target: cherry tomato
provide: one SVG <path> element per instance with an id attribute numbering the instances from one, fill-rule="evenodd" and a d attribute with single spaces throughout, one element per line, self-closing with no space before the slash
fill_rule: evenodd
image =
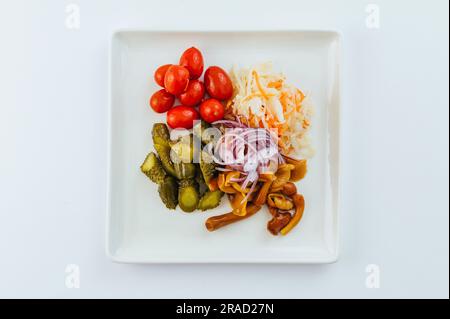
<path id="1" fill-rule="evenodd" d="M 159 113 L 163 113 L 168 111 L 173 106 L 175 99 L 175 97 L 169 93 L 164 89 L 161 89 L 153 94 L 150 100 L 150 105 L 155 112 Z"/>
<path id="2" fill-rule="evenodd" d="M 167 70 L 164 80 L 164 86 L 167 91 L 173 95 L 177 96 L 184 92 L 188 86 L 189 80 L 189 71 L 184 67 L 176 65 L 171 65 Z"/>
<path id="3" fill-rule="evenodd" d="M 224 117 L 224 108 L 221 102 L 216 99 L 212 98 L 211 98 L 202 102 L 199 109 L 200 113 L 202 119 L 209 123 L 211 123 L 220 120 Z"/>
<path id="4" fill-rule="evenodd" d="M 187 68 L 190 74 L 190 79 L 197 79 L 202 75 L 204 67 L 204 63 L 202 54 L 201 53 L 197 48 L 193 47 L 187 49 L 182 55 L 180 59 L 179 64 Z"/>
<path id="5" fill-rule="evenodd" d="M 206 70 L 204 78 L 206 90 L 211 97 L 220 100 L 226 100 L 231 98 L 233 93 L 233 88 L 232 83 L 228 75 L 224 70 L 217 66 L 211 66 Z"/>
<path id="6" fill-rule="evenodd" d="M 205 89 L 204 85 L 201 81 L 197 80 L 193 80 L 191 81 L 190 81 L 187 88 L 185 92 L 178 96 L 179 99 L 182 104 L 188 106 L 193 106 L 197 105 L 201 102 L 203 98 L 205 93 Z"/>
<path id="7" fill-rule="evenodd" d="M 172 65 L 170 64 L 165 64 L 167 65 L 163 65 L 156 69 L 156 70 L 154 74 L 154 79 L 157 84 L 162 87 L 164 87 L 164 80 L 167 69 Z"/>
<path id="8" fill-rule="evenodd" d="M 190 129 L 193 127 L 194 121 L 199 119 L 199 115 L 197 111 L 194 107 L 181 105 L 173 108 L 167 113 L 167 124 L 173 129 L 177 128 L 181 128 Z"/>

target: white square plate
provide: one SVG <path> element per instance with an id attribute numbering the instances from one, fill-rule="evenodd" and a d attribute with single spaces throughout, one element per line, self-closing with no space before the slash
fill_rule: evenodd
<path id="1" fill-rule="evenodd" d="M 267 32 L 175 32 L 119 31 L 112 36 L 110 59 L 110 110 L 109 145 L 107 254 L 116 262 L 144 263 L 328 263 L 336 261 L 338 254 L 338 225 L 340 98 L 339 59 L 340 36 L 334 32 L 311 31 Z M 211 233 L 206 230 L 204 223 L 208 217 L 231 211 L 225 197 L 221 206 L 212 211 L 187 214 L 180 211 L 168 211 L 159 200 L 156 186 L 141 173 L 139 168 L 147 153 L 152 150 L 151 129 L 154 122 L 165 122 L 165 116 L 157 114 L 149 108 L 148 101 L 151 94 L 159 88 L 154 84 L 153 75 L 155 68 L 163 64 L 177 62 L 182 52 L 190 46 L 197 46 L 204 53 L 205 67 L 216 64 L 228 70 L 232 65 L 247 66 L 266 61 L 272 61 L 275 69 L 284 72 L 288 81 L 311 95 L 315 110 L 311 135 L 316 152 L 315 157 L 309 161 L 309 171 L 305 179 L 298 184 L 300 192 L 305 196 L 306 207 L 303 219 L 296 229 L 287 236 L 274 237 L 265 229 L 270 216 L 265 208 L 253 217 Z"/>

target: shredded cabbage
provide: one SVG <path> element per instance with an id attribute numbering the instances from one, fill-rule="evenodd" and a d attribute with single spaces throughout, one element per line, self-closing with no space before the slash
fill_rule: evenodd
<path id="1" fill-rule="evenodd" d="M 299 89 L 287 83 L 284 74 L 272 72 L 272 62 L 266 62 L 250 68 L 232 69 L 230 75 L 234 88 L 234 95 L 227 105 L 227 113 L 250 127 L 259 127 L 277 131 L 278 137 L 278 145 L 283 153 L 287 155 L 293 153 L 306 158 L 312 157 L 314 153 L 308 134 L 310 128 L 313 109 L 308 97 Z"/>

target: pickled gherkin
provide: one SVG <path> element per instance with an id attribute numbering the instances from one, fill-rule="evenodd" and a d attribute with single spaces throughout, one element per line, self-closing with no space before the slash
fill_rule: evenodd
<path id="1" fill-rule="evenodd" d="M 224 194 L 222 191 L 218 190 L 214 191 L 207 191 L 201 198 L 198 205 L 198 209 L 202 210 L 203 211 L 215 208 L 216 207 L 220 204 L 221 199 Z"/>
<path id="2" fill-rule="evenodd" d="M 178 198 L 178 203 L 181 209 L 186 212 L 193 212 L 197 208 L 199 200 L 199 194 L 197 188 L 196 182 L 192 179 L 187 179 L 179 181 Z"/>
<path id="3" fill-rule="evenodd" d="M 205 182 L 199 166 L 197 166 L 195 181 L 197 182 L 198 186 L 199 195 L 202 197 L 209 189 L 207 184 Z"/>
<path id="4" fill-rule="evenodd" d="M 166 176 L 161 184 L 159 184 L 158 191 L 160 197 L 162 201 L 168 209 L 175 209 L 178 203 L 178 186 L 176 180 L 176 179 L 171 176 Z"/>
<path id="5" fill-rule="evenodd" d="M 192 212 L 198 209 L 203 211 L 217 207 L 220 203 L 223 192 L 213 187 L 213 183 L 216 173 L 216 166 L 211 155 L 201 150 L 202 143 L 205 144 L 211 142 L 201 135 L 210 125 L 203 121 L 194 128 L 193 133 L 184 135 L 175 140 L 170 140 L 170 131 L 166 124 L 162 123 L 157 123 L 153 125 L 152 132 L 152 138 L 156 152 L 150 152 L 140 167 L 142 172 L 155 183 L 158 184 L 158 192 L 161 199 L 165 206 L 169 209 L 174 209 L 179 205 L 184 212 Z"/>
<path id="6" fill-rule="evenodd" d="M 220 137 L 220 131 L 217 129 L 211 130 L 213 131 L 207 129 L 212 128 L 210 124 L 202 120 L 202 121 L 196 124 L 193 128 L 193 133 L 194 137 L 200 140 L 203 144 L 214 143 L 214 141 Z"/>
<path id="7" fill-rule="evenodd" d="M 204 181 L 208 184 L 213 177 L 214 177 L 216 170 L 216 166 L 213 161 L 211 155 L 210 155 L 206 152 L 202 152 L 201 155 L 200 168 L 203 175 Z"/>
<path id="8" fill-rule="evenodd" d="M 166 175 L 166 173 L 163 168 L 161 162 L 154 152 L 150 152 L 147 156 L 140 168 L 143 173 L 148 177 L 155 183 L 160 184 L 163 182 Z"/>
<path id="9" fill-rule="evenodd" d="M 174 164 L 171 159 L 170 154 L 171 150 L 170 146 L 165 145 L 161 144 L 155 144 L 154 147 L 158 154 L 161 161 L 162 166 L 166 172 L 174 177 L 178 177 L 174 167 Z"/>
<path id="10" fill-rule="evenodd" d="M 181 180 L 186 179 L 191 179 L 195 177 L 196 172 L 196 168 L 195 164 L 189 163 L 185 163 L 181 162 L 179 163 L 175 163 L 174 166 L 177 178 Z"/>
<path id="11" fill-rule="evenodd" d="M 171 155 L 172 159 L 176 159 L 182 161 L 186 163 L 194 161 L 193 160 L 194 150 L 193 139 L 192 135 L 186 135 L 181 137 L 177 140 L 171 142 L 171 151 L 172 151 Z"/>
<path id="12" fill-rule="evenodd" d="M 157 144 L 161 145 L 170 146 L 170 135 L 169 130 L 166 124 L 162 123 L 156 123 L 153 125 L 152 134 L 153 141 L 156 147 Z"/>

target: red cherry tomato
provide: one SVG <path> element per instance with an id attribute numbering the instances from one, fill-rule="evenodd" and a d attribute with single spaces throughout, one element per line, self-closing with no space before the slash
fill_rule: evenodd
<path id="1" fill-rule="evenodd" d="M 154 79 L 157 84 L 162 87 L 164 87 L 164 80 L 167 69 L 172 65 L 170 64 L 165 64 L 167 65 L 163 65 L 156 69 L 156 70 L 154 74 Z"/>
<path id="2" fill-rule="evenodd" d="M 180 59 L 179 64 L 187 68 L 190 74 L 190 79 L 197 79 L 202 75 L 204 67 L 204 63 L 202 54 L 201 53 L 197 48 L 193 47 L 187 49 L 182 55 Z"/>
<path id="3" fill-rule="evenodd" d="M 226 100 L 231 98 L 233 93 L 233 88 L 231 80 L 228 75 L 224 70 L 217 66 L 211 66 L 206 70 L 204 78 L 206 89 L 210 96 L 219 100 Z"/>
<path id="4" fill-rule="evenodd" d="M 173 108 L 167 113 L 167 124 L 173 129 L 177 128 L 181 128 L 190 129 L 193 127 L 194 121 L 199 119 L 199 115 L 197 111 L 194 107 L 181 105 Z"/>
<path id="5" fill-rule="evenodd" d="M 175 97 L 169 93 L 164 89 L 161 89 L 153 94 L 150 100 L 150 105 L 154 111 L 158 113 L 162 113 L 166 112 L 170 109 L 171 109 L 174 103 L 175 99 Z"/>
<path id="6" fill-rule="evenodd" d="M 167 91 L 173 95 L 177 96 L 184 92 L 188 86 L 189 80 L 189 71 L 184 67 L 176 65 L 171 65 L 167 70 L 164 79 L 164 86 Z"/>
<path id="7" fill-rule="evenodd" d="M 212 98 L 206 100 L 202 102 L 199 109 L 200 113 L 202 119 L 209 123 L 211 123 L 220 120 L 224 117 L 224 108 L 221 102 L 216 99 Z"/>
<path id="8" fill-rule="evenodd" d="M 193 80 L 191 81 L 190 81 L 187 88 L 185 92 L 178 96 L 179 99 L 182 104 L 188 106 L 193 106 L 197 105 L 201 102 L 203 98 L 205 93 L 205 89 L 204 85 L 201 81 L 197 80 Z"/>

